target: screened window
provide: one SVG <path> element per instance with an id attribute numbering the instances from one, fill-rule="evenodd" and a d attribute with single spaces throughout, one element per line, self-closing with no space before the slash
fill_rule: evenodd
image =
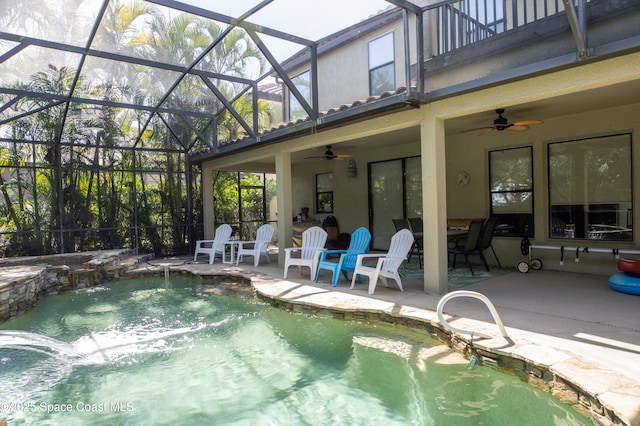
<path id="1" fill-rule="evenodd" d="M 290 79 L 308 104 L 311 104 L 311 94 L 310 71 L 306 71 Z M 308 115 L 299 100 L 291 93 L 289 93 L 289 116 L 292 121 L 306 118 Z"/>
<path id="2" fill-rule="evenodd" d="M 498 217 L 498 224 L 495 232 L 500 235 L 509 236 L 533 236 L 533 182 L 532 147 L 516 148 L 492 151 L 489 153 L 491 212 L 491 217 Z"/>
<path id="3" fill-rule="evenodd" d="M 332 173 L 316 174 L 316 213 L 329 213 L 333 212 L 333 192 Z"/>
<path id="4" fill-rule="evenodd" d="M 550 236 L 556 238 L 594 239 L 628 241 L 632 241 L 632 197 L 631 134 L 617 135 L 549 144 L 548 149 L 549 166 Z"/>
<path id="5" fill-rule="evenodd" d="M 376 96 L 384 92 L 395 89 L 395 75 L 394 52 L 394 40 L 393 33 L 389 33 L 373 40 L 369 44 L 368 48 L 369 54 L 369 76 L 370 96 Z"/>

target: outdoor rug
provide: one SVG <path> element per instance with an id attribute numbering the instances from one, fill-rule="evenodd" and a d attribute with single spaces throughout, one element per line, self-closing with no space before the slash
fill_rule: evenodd
<path id="1" fill-rule="evenodd" d="M 453 287 L 463 287 L 470 284 L 492 278 L 512 272 L 516 270 L 514 267 L 509 268 L 503 267 L 491 266 L 490 271 L 486 271 L 482 265 L 473 265 L 474 276 L 467 266 L 452 268 L 450 267 L 448 271 L 448 284 Z M 411 279 L 423 280 L 423 271 L 419 266 L 417 261 L 413 261 L 404 264 L 399 271 L 401 277 Z"/>

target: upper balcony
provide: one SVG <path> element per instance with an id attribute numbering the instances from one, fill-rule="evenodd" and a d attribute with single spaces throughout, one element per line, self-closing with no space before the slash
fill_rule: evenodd
<path id="1" fill-rule="evenodd" d="M 423 69 L 424 87 L 421 93 L 427 93 L 430 100 L 466 91 L 490 86 L 568 67 L 577 67 L 584 63 L 640 49 L 640 26 L 636 25 L 640 17 L 640 3 L 629 0 L 509 0 L 503 1 L 480 0 L 474 1 L 449 1 L 434 7 L 427 7 L 423 13 L 425 41 Z"/>

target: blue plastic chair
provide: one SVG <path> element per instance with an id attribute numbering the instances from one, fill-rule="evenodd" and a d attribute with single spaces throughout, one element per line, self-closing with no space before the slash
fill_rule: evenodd
<path id="1" fill-rule="evenodd" d="M 354 272 L 358 254 L 364 254 L 368 248 L 371 240 L 371 234 L 367 228 L 359 227 L 351 236 L 350 244 L 347 250 L 326 250 L 322 252 L 320 260 L 317 267 L 315 282 L 318 282 L 321 269 L 326 269 L 332 271 L 333 276 L 332 281 L 332 286 L 336 288 L 340 272 L 349 281 L 348 272 Z M 338 262 L 327 260 L 327 255 L 340 254 Z"/>

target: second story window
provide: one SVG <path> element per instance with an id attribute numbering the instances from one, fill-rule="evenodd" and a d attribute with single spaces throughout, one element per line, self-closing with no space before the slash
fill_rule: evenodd
<path id="1" fill-rule="evenodd" d="M 394 51 L 394 40 L 393 33 L 388 33 L 369 42 L 368 48 L 369 58 L 369 95 L 376 96 L 386 91 L 395 90 L 395 74 Z"/>
<path id="2" fill-rule="evenodd" d="M 301 73 L 291 79 L 296 88 L 304 98 L 308 104 L 311 104 L 311 94 L 310 71 L 306 71 Z M 292 121 L 306 118 L 308 115 L 296 97 L 291 93 L 289 93 L 289 119 Z"/>

